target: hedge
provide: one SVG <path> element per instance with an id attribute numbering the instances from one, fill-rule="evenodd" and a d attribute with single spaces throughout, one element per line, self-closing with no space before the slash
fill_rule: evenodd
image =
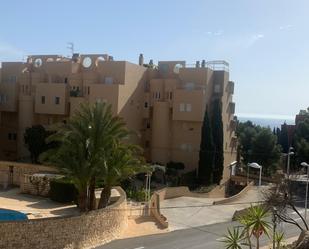
<path id="1" fill-rule="evenodd" d="M 50 183 L 50 196 L 51 200 L 62 203 L 76 202 L 77 198 L 78 192 L 76 188 L 72 182 L 66 178 L 62 178 L 58 179 L 53 179 Z"/>

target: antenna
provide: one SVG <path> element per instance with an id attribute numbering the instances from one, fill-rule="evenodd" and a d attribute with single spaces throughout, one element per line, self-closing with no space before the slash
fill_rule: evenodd
<path id="1" fill-rule="evenodd" d="M 74 44 L 75 43 L 71 42 L 66 43 L 69 45 L 67 47 L 71 52 L 72 57 L 74 53 Z"/>

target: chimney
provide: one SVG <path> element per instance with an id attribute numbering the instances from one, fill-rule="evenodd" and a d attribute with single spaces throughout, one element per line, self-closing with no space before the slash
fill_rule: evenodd
<path id="1" fill-rule="evenodd" d="M 206 67 L 206 61 L 204 60 L 202 60 L 201 67 L 204 68 Z"/>
<path id="2" fill-rule="evenodd" d="M 139 65 L 142 66 L 143 66 L 144 62 L 144 58 L 142 52 L 139 56 Z"/>
<path id="3" fill-rule="evenodd" d="M 196 68 L 199 68 L 200 66 L 200 61 L 196 61 Z"/>
<path id="4" fill-rule="evenodd" d="M 150 59 L 149 64 L 151 66 L 155 65 L 153 63 L 153 59 Z"/>

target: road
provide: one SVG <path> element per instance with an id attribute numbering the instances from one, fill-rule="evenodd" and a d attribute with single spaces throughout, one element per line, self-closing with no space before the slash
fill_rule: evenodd
<path id="1" fill-rule="evenodd" d="M 169 233 L 139 237 L 129 239 L 117 240 L 103 246 L 96 247 L 96 249 L 189 249 L 223 249 L 223 244 L 220 240 L 229 227 L 237 226 L 238 222 L 223 222 L 225 223 L 220 223 L 174 231 Z M 299 235 L 300 231 L 295 225 L 285 224 L 279 224 L 278 229 L 282 229 L 285 233 L 286 238 L 294 237 Z M 266 245 L 269 243 L 269 239 L 265 235 L 261 239 L 261 245 Z M 292 211 L 290 213 L 291 217 L 298 221 L 301 219 Z M 304 214 L 304 209 L 299 209 L 300 213 Z"/>
<path id="2" fill-rule="evenodd" d="M 172 232 L 163 234 L 146 236 L 128 239 L 121 240 L 117 240 L 103 246 L 100 246 L 95 249 L 209 249 L 223 249 L 223 243 L 219 241 L 222 237 L 222 236 L 226 231 L 228 227 L 236 226 L 239 224 L 236 222 L 227 222 L 215 224 L 194 228 L 179 230 Z M 290 225 L 285 225 L 286 237 L 293 237 L 299 235 L 299 230 L 296 226 Z M 261 240 L 261 245 L 266 245 L 270 241 L 264 236 Z"/>

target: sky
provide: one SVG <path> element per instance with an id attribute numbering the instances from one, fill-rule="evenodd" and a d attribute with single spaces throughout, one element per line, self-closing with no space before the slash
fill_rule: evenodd
<path id="1" fill-rule="evenodd" d="M 118 60 L 126 60 L 137 63 L 139 54 L 143 53 L 146 61 L 152 60 L 185 60 L 189 64 L 199 60 L 226 60 L 230 65 L 230 79 L 235 82 L 235 91 L 236 113 L 241 116 L 291 117 L 309 105 L 309 0 L 190 0 L 167 0 L 145 1 L 140 0 L 84 1 L 74 0 L 33 1 L 2 0 L 0 4 L 0 61 L 19 61 L 31 54 L 55 54 L 68 55 L 67 42 L 74 42 L 75 51 L 81 53 L 108 53 Z"/>

